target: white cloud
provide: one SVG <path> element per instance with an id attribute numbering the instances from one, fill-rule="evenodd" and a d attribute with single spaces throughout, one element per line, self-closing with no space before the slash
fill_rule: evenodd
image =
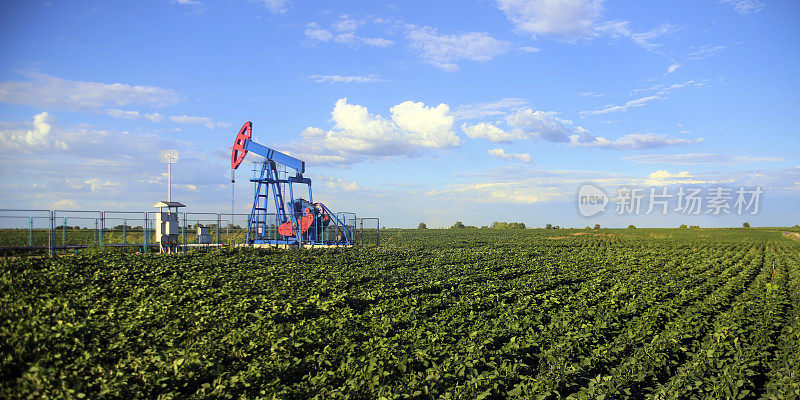
<path id="1" fill-rule="evenodd" d="M 672 33 L 678 28 L 673 25 L 665 23 L 649 31 L 641 33 L 631 33 L 630 37 L 635 43 L 648 50 L 653 50 L 660 46 L 659 44 L 653 43 L 653 40 Z"/>
<path id="2" fill-rule="evenodd" d="M 338 191 L 345 192 L 355 192 L 363 189 L 354 181 L 349 181 L 339 178 L 332 176 L 317 176 L 313 180 L 323 183 L 325 187 Z"/>
<path id="3" fill-rule="evenodd" d="M 262 4 L 272 13 L 281 14 L 285 13 L 288 10 L 290 2 L 289 0 L 251 0 L 251 1 Z"/>
<path id="4" fill-rule="evenodd" d="M 628 21 L 603 21 L 602 6 L 605 0 L 497 0 L 498 6 L 515 26 L 518 32 L 527 34 L 552 36 L 568 40 L 573 40 L 582 38 L 587 39 L 602 36 L 606 36 L 614 38 L 625 37 L 648 50 L 653 50 L 659 45 L 652 42 L 659 37 L 674 31 L 675 27 L 669 24 L 663 24 L 647 32 L 637 33 L 630 30 Z"/>
<path id="5" fill-rule="evenodd" d="M 760 0 L 719 0 L 719 3 L 728 5 L 733 6 L 736 12 L 742 15 L 757 13 L 763 9 L 764 5 Z"/>
<path id="6" fill-rule="evenodd" d="M 150 86 L 136 86 L 118 83 L 110 84 L 95 82 L 68 80 L 44 74 L 27 72 L 24 75 L 32 79 L 28 81 L 8 81 L 0 83 L 0 102 L 11 104 L 20 104 L 29 105 L 39 108 L 64 108 L 72 110 L 85 109 L 99 109 L 109 107 L 118 107 L 137 104 L 155 106 L 159 107 L 174 104 L 180 101 L 180 96 L 171 90 Z"/>
<path id="7" fill-rule="evenodd" d="M 615 140 L 609 140 L 605 138 L 592 136 L 586 130 L 580 134 L 570 136 L 570 145 L 585 147 L 595 147 L 608 149 L 623 150 L 651 149 L 669 146 L 703 142 L 703 138 L 693 139 L 672 138 L 665 135 L 653 134 L 631 134 L 625 135 Z"/>
<path id="8" fill-rule="evenodd" d="M 137 111 L 128 110 L 112 109 L 107 109 L 106 112 L 107 115 L 117 118 L 134 119 L 139 119 L 143 118 L 148 120 L 152 122 L 160 122 L 164 120 L 164 116 L 160 114 L 156 113 L 151 113 L 143 114 Z"/>
<path id="9" fill-rule="evenodd" d="M 519 31 L 532 34 L 556 35 L 567 37 L 579 37 L 587 35 L 593 31 L 596 21 L 600 19 L 603 0 L 568 0 L 564 1 L 552 0 L 498 0 L 498 6 Z"/>
<path id="10" fill-rule="evenodd" d="M 573 122 L 559 117 L 557 112 L 551 111 L 535 111 L 529 108 L 516 111 L 506 117 L 506 123 L 511 127 L 511 131 L 506 131 L 492 124 L 482 122 L 472 126 L 462 125 L 462 130 L 471 138 L 484 138 L 493 142 L 511 142 L 515 140 L 525 140 L 537 138 L 556 143 L 564 143 L 570 146 L 581 147 L 592 147 L 621 150 L 656 148 L 675 145 L 697 143 L 704 139 L 688 139 L 672 138 L 665 135 L 651 134 L 628 134 L 614 140 L 594 136 L 581 126 L 574 126 Z"/>
<path id="11" fill-rule="evenodd" d="M 359 83 L 380 82 L 385 80 L 378 77 L 374 75 L 360 76 L 353 76 L 331 75 L 323 75 L 316 74 L 308 77 L 318 83 L 323 83 L 327 82 L 332 84 L 335 83 Z"/>
<path id="12" fill-rule="evenodd" d="M 66 150 L 68 147 L 64 141 L 56 138 L 51 134 L 53 119 L 52 115 L 47 112 L 42 112 L 34 116 L 32 125 L 32 129 L 12 129 L 0 131 L 0 148 L 12 150 L 20 150 L 26 153 L 36 150 L 43 149 L 49 149 Z"/>
<path id="13" fill-rule="evenodd" d="M 342 98 L 337 101 L 331 114 L 334 124 L 334 130 L 325 130 L 313 127 L 306 128 L 302 133 L 302 142 L 289 146 L 293 153 L 301 153 L 308 159 L 319 163 L 348 164 L 368 159 L 397 156 L 412 156 L 424 149 L 441 149 L 454 147 L 460 145 L 460 139 L 453 130 L 454 120 L 446 103 L 432 108 L 417 102 L 407 101 L 390 108 L 391 119 L 369 113 L 366 107 L 347 103 L 347 98 Z"/>
<path id="14" fill-rule="evenodd" d="M 512 161 L 517 160 L 526 163 L 530 163 L 531 159 L 530 154 L 524 153 L 506 153 L 503 149 L 499 148 L 489 149 L 488 153 L 493 156 L 503 159 Z"/>
<path id="15" fill-rule="evenodd" d="M 738 164 L 758 162 L 772 162 L 785 161 L 780 157 L 765 157 L 739 156 L 722 154 L 700 153 L 690 153 L 686 154 L 664 155 L 653 154 L 623 157 L 623 159 L 639 163 L 653 164 L 657 163 L 672 164 Z"/>
<path id="16" fill-rule="evenodd" d="M 348 16 L 349 15 L 342 15 L 340 18 L 333 26 L 335 30 L 344 32 L 353 31 L 357 30 L 358 27 L 364 24 L 364 22 Z"/>
<path id="17" fill-rule="evenodd" d="M 74 200 L 70 199 L 60 199 L 52 203 L 50 208 L 56 210 L 72 209 L 76 209 L 77 208 L 77 204 Z"/>
<path id="18" fill-rule="evenodd" d="M 431 190 L 425 194 L 429 196 L 442 197 L 453 200 L 464 200 L 466 195 L 469 201 L 481 203 L 522 204 L 532 204 L 551 201 L 561 200 L 565 199 L 566 192 L 557 188 L 543 184 L 536 178 L 524 178 L 511 180 L 495 180 L 491 182 L 484 182 L 450 185 L 444 190 Z"/>
<path id="19" fill-rule="evenodd" d="M 557 117 L 558 113 L 553 111 L 535 111 L 528 109 L 520 110 L 508 116 L 507 121 L 510 126 L 514 127 L 515 137 L 521 139 L 528 139 L 532 137 L 538 137 L 545 140 L 553 142 L 569 142 L 568 134 L 573 131 L 571 130 L 572 121 L 567 120 Z M 576 129 L 583 129 L 579 127 Z"/>
<path id="20" fill-rule="evenodd" d="M 196 0 L 173 0 L 177 3 L 181 5 L 186 5 L 197 6 L 201 5 L 201 2 Z"/>
<path id="21" fill-rule="evenodd" d="M 697 179 L 694 175 L 687 171 L 681 171 L 677 173 L 671 173 L 665 170 L 659 170 L 649 174 L 648 178 L 645 181 L 645 185 L 652 186 L 658 186 L 678 184 L 691 184 L 714 183 L 716 182 L 703 179 Z"/>
<path id="22" fill-rule="evenodd" d="M 168 118 L 174 122 L 183 124 L 204 125 L 209 129 L 213 129 L 216 127 L 227 127 L 231 125 L 223 122 L 219 122 L 215 123 L 211 118 L 207 117 L 180 115 L 182 116 L 172 116 Z"/>
<path id="23" fill-rule="evenodd" d="M 703 45 L 693 51 L 687 55 L 687 59 L 692 60 L 699 60 L 708 58 L 712 57 L 716 55 L 723 50 L 727 48 L 726 46 L 718 45 Z"/>
<path id="24" fill-rule="evenodd" d="M 512 142 L 516 137 L 490 123 L 482 122 L 472 126 L 467 126 L 466 124 L 462 124 L 461 128 L 467 136 L 474 139 L 479 138 L 483 138 L 496 143 L 504 142 L 508 143 Z"/>
<path id="25" fill-rule="evenodd" d="M 508 42 L 498 40 L 484 32 L 472 32 L 452 35 L 440 34 L 434 28 L 426 27 L 409 26 L 407 37 L 410 41 L 412 48 L 416 49 L 425 61 L 448 72 L 456 71 L 460 67 L 455 63 L 464 60 L 485 62 L 507 52 L 510 46 Z"/>
<path id="26" fill-rule="evenodd" d="M 467 104 L 458 106 L 453 113 L 456 120 L 467 120 L 487 117 L 490 116 L 507 115 L 509 111 L 517 109 L 528 104 L 527 99 L 517 98 L 505 98 L 497 101 L 472 104 Z"/>
<path id="27" fill-rule="evenodd" d="M 391 40 L 386 39 L 382 38 L 362 37 L 361 39 L 364 44 L 377 47 L 381 47 L 383 48 L 391 46 L 391 45 L 395 43 Z"/>
<path id="28" fill-rule="evenodd" d="M 674 63 L 669 66 L 668 66 L 666 74 L 669 74 L 675 71 L 679 68 L 681 67 L 681 65 L 677 63 Z"/>
<path id="29" fill-rule="evenodd" d="M 327 42 L 332 40 L 337 43 L 353 46 L 364 45 L 384 48 L 393 45 L 394 41 L 388 39 L 377 37 L 364 37 L 357 34 L 355 30 L 365 22 L 353 19 L 346 16 L 342 16 L 339 21 L 333 24 L 332 30 L 339 32 L 334 34 L 330 29 L 325 28 L 314 22 L 307 24 L 305 31 L 306 37 L 313 40 L 323 42 Z"/>
<path id="30" fill-rule="evenodd" d="M 332 39 L 334 35 L 328 30 L 321 27 L 315 22 L 312 22 L 306 25 L 305 34 L 308 38 L 319 41 L 328 41 Z"/>
<path id="31" fill-rule="evenodd" d="M 631 100 L 622 105 L 613 105 L 607 106 L 601 109 L 596 110 L 582 111 L 581 114 L 586 115 L 597 115 L 609 113 L 609 112 L 626 111 L 630 108 L 640 107 L 644 105 L 653 100 L 663 99 L 661 97 L 653 95 L 653 96 L 642 97 L 642 98 Z"/>

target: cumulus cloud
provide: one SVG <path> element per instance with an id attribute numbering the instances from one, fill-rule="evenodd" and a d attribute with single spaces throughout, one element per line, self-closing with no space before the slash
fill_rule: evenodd
<path id="1" fill-rule="evenodd" d="M 53 119 L 52 115 L 47 112 L 42 112 L 33 117 L 32 129 L 12 129 L 0 131 L 0 147 L 10 150 L 19 150 L 25 152 L 42 149 L 55 149 L 66 150 L 68 147 L 65 142 L 56 138 L 51 134 Z"/>
<path id="2" fill-rule="evenodd" d="M 653 164 L 659 163 L 670 164 L 738 164 L 758 162 L 774 162 L 785 161 L 780 157 L 765 157 L 743 156 L 707 153 L 689 153 L 687 154 L 661 155 L 657 154 L 639 155 L 635 156 L 623 157 L 623 159 L 638 163 Z"/>
<path id="3" fill-rule="evenodd" d="M 501 129 L 490 123 L 482 122 L 468 127 L 466 124 L 462 124 L 461 128 L 467 136 L 474 139 L 479 138 L 483 138 L 492 142 L 499 143 L 503 142 L 510 143 L 515 139 L 515 136 Z"/>
<path id="4" fill-rule="evenodd" d="M 497 0 L 498 7 L 515 26 L 518 32 L 535 36 L 540 35 L 552 36 L 568 40 L 587 39 L 603 36 L 614 38 L 625 37 L 648 50 L 653 50 L 658 47 L 654 40 L 675 30 L 674 25 L 664 24 L 645 32 L 637 33 L 630 29 L 628 21 L 607 21 L 602 18 L 602 6 L 605 0 Z"/>
<path id="5" fill-rule="evenodd" d="M 515 140 L 525 140 L 537 138 L 556 143 L 563 143 L 570 146 L 583 147 L 593 147 L 609 149 L 624 150 L 656 148 L 675 145 L 701 142 L 703 138 L 695 139 L 672 138 L 665 135 L 651 134 L 628 134 L 614 140 L 594 136 L 587 130 L 580 126 L 575 126 L 572 121 L 559 117 L 557 112 L 551 111 L 543 111 L 527 108 L 512 113 L 506 117 L 506 122 L 511 129 L 507 131 L 488 123 L 480 123 L 470 126 L 463 124 L 462 129 L 469 138 L 482 138 L 494 142 L 511 142 Z"/>
<path id="6" fill-rule="evenodd" d="M 407 156 L 414 155 L 425 149 L 444 149 L 460 145 L 460 139 L 453 130 L 454 119 L 447 104 L 441 104 L 435 107 L 429 107 L 420 102 L 406 101 L 390 108 L 391 118 L 371 114 L 366 107 L 348 103 L 346 97 L 337 101 L 331 114 L 335 129 L 327 130 L 309 126 L 301 133 L 302 141 L 289 146 L 292 153 L 302 154 L 307 159 L 319 163 L 342 164 L 351 164 L 362 160 L 396 156 Z"/>
<path id="7" fill-rule="evenodd" d="M 159 107 L 174 104 L 181 100 L 180 96 L 173 91 L 152 86 L 132 85 L 117 83 L 108 84 L 106 83 L 69 80 L 39 73 L 28 73 L 23 74 L 31 80 L 25 81 L 8 81 L 0 83 L 0 102 L 11 104 L 20 104 L 33 106 L 39 108 L 62 108 L 71 110 L 88 109 L 100 109 L 110 107 L 120 107 L 130 105 L 147 105 Z"/>
<path id="8" fill-rule="evenodd" d="M 557 112 L 551 111 L 534 111 L 529 108 L 511 114 L 507 117 L 507 121 L 510 126 L 514 127 L 515 137 L 521 139 L 528 139 L 534 137 L 538 137 L 545 140 L 553 142 L 569 142 L 568 134 L 572 131 L 572 121 L 559 118 Z M 584 129 L 579 127 L 575 129 L 581 130 Z"/>
<path id="9" fill-rule="evenodd" d="M 325 83 L 325 82 L 333 84 L 334 83 L 361 83 L 380 82 L 385 80 L 378 77 L 374 75 L 360 76 L 353 76 L 331 75 L 322 75 L 316 74 L 308 77 L 318 83 Z"/>
<path id="10" fill-rule="evenodd" d="M 456 71 L 460 68 L 456 63 L 462 60 L 485 62 L 507 52 L 510 47 L 510 43 L 496 39 L 484 32 L 473 32 L 447 35 L 438 33 L 435 28 L 410 26 L 406 35 L 411 45 L 425 61 L 448 72 Z"/>
<path id="11" fill-rule="evenodd" d="M 312 23 L 307 24 L 305 31 L 305 35 L 310 39 L 318 41 L 328 41 L 333 38 L 333 34 L 328 30 L 323 28 L 315 22 L 310 22 Z"/>
<path id="12" fill-rule="evenodd" d="M 546 0 L 498 0 L 498 6 L 519 31 L 532 34 L 554 35 L 574 37 L 588 35 L 593 31 L 595 23 L 601 18 L 601 7 L 604 0 L 570 0 L 566 1 Z"/>
<path id="13" fill-rule="evenodd" d="M 517 160 L 526 163 L 530 163 L 531 159 L 530 154 L 524 153 L 506 153 L 503 149 L 499 148 L 489 149 L 488 153 L 493 156 L 503 159 L 512 161 Z"/>
<path id="14" fill-rule="evenodd" d="M 719 3 L 728 5 L 733 6 L 734 10 L 738 13 L 742 15 L 751 14 L 757 13 L 763 9 L 764 5 L 760 0 L 719 0 Z"/>

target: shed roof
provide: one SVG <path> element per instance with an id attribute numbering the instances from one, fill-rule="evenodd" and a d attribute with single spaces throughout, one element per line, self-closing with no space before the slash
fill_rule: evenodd
<path id="1" fill-rule="evenodd" d="M 156 203 L 151 207 L 157 208 L 162 207 L 185 207 L 185 205 L 179 202 L 171 201 L 160 201 Z"/>

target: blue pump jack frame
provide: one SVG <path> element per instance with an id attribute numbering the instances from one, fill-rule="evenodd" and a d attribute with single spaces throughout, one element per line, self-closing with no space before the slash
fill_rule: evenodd
<path id="1" fill-rule="evenodd" d="M 294 245 L 300 246 L 307 245 L 352 245 L 350 228 L 343 223 L 338 216 L 329 210 L 324 204 L 320 204 L 324 212 L 328 214 L 337 231 L 338 237 L 334 240 L 324 241 L 324 228 L 317 226 L 316 219 L 305 235 L 301 231 L 301 225 L 302 211 L 296 212 L 304 208 L 303 200 L 294 198 L 293 184 L 305 184 L 308 188 L 309 198 L 307 202 L 314 205 L 310 179 L 302 176 L 300 171 L 305 170 L 303 162 L 248 140 L 250 149 L 258 154 L 268 155 L 267 160 L 262 162 L 260 176 L 249 180 L 255 183 L 255 191 L 252 210 L 248 220 L 246 243 L 251 244 Z M 276 161 L 298 171 L 297 176 L 291 176 L 286 179 L 280 179 L 277 168 Z M 277 226 L 290 221 L 295 229 L 295 235 L 291 237 L 285 237 L 277 233 Z M 289 192 L 289 201 L 285 201 L 281 184 L 288 184 Z M 271 186 L 272 200 L 275 205 L 275 213 L 270 213 L 268 208 Z M 274 228 L 269 225 L 272 221 L 268 221 L 271 215 L 274 219 Z M 274 235 L 268 235 L 269 228 L 275 229 Z M 260 146 L 257 150 L 253 149 L 254 145 Z M 288 205 L 289 212 L 285 211 Z"/>

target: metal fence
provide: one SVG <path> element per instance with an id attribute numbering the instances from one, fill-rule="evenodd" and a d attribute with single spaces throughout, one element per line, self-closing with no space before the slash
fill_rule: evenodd
<path id="1" fill-rule="evenodd" d="M 154 251 L 159 248 L 155 236 L 155 216 L 158 211 L 110 211 L 88 210 L 46 210 L 0 209 L 0 254 L 32 252 L 46 252 L 50 255 L 58 251 L 75 251 L 86 248 L 112 247 L 130 251 Z M 185 249 L 194 247 L 217 248 L 227 246 L 237 246 L 245 244 L 249 214 L 184 212 L 178 213 L 179 231 L 178 243 Z M 374 246 L 380 244 L 379 222 L 378 218 L 357 218 L 353 213 L 336 213 L 338 217 L 354 230 L 350 242 L 362 246 Z M 211 244 L 198 244 L 198 227 L 209 227 L 212 238 Z M 277 236 L 277 225 L 269 233 Z"/>

